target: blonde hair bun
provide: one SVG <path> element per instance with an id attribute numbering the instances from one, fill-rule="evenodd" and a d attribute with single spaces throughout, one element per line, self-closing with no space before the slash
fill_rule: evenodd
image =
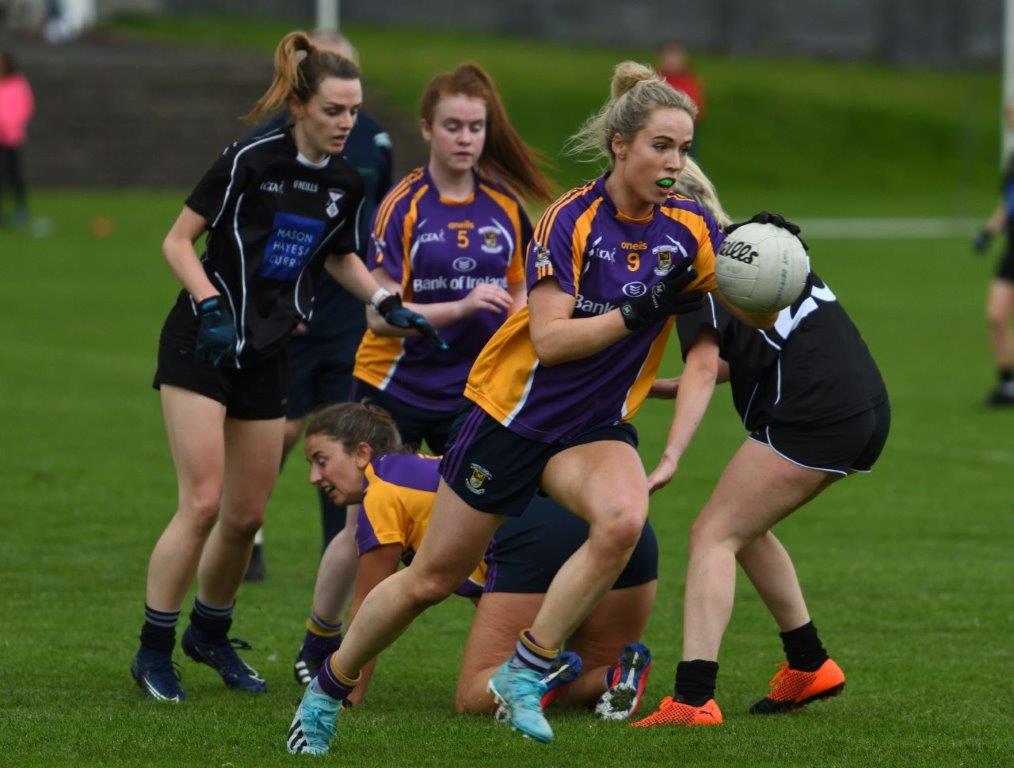
<path id="1" fill-rule="evenodd" d="M 615 67 L 611 83 L 611 96 L 614 101 L 635 87 L 638 83 L 648 81 L 660 81 L 661 79 L 651 67 L 640 63 L 628 60 L 620 63 Z"/>

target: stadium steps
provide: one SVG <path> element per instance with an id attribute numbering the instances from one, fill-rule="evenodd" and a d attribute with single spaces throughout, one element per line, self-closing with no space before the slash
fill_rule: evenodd
<path id="1" fill-rule="evenodd" d="M 37 104 L 25 151 L 25 168 L 30 186 L 103 188 L 191 188 L 222 149 L 249 129 L 237 118 L 249 110 L 271 79 L 270 56 L 202 49 L 190 49 L 104 36 L 92 36 L 65 45 L 50 46 L 38 41 L 19 39 L 12 46 L 33 88 Z M 390 130 L 396 149 L 396 172 L 403 173 L 421 162 L 426 153 L 413 118 L 398 113 L 368 91 L 370 112 Z"/>

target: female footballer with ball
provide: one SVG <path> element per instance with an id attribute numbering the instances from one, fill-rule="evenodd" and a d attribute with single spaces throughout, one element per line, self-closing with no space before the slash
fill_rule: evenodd
<path id="1" fill-rule="evenodd" d="M 274 81 L 248 117 L 252 122 L 286 104 L 294 121 L 291 127 L 230 145 L 200 181 L 164 240 L 164 255 L 183 288 L 162 329 L 154 386 L 159 390 L 179 488 L 178 509 L 153 550 L 149 564 L 144 625 L 131 673 L 146 695 L 156 700 L 178 702 L 186 698 L 171 661 L 176 626 L 184 596 L 196 573 L 199 582 L 190 624 L 183 637 L 184 652 L 195 661 L 213 666 L 229 687 L 252 692 L 266 691 L 265 682 L 235 652 L 239 642 L 228 640 L 235 596 L 280 465 L 287 382 L 286 343 L 295 325 L 310 318 L 315 280 L 325 267 L 351 293 L 374 306 L 392 323 L 434 332 L 423 318 L 401 306 L 399 297 L 381 288 L 354 253 L 363 182 L 339 156 L 363 100 L 358 70 L 347 60 L 315 48 L 304 33 L 287 34 L 276 48 Z M 206 253 L 198 258 L 194 243 L 207 232 Z"/>
<path id="2" fill-rule="evenodd" d="M 675 314 L 700 307 L 700 290 L 715 289 L 714 257 L 722 236 L 710 214 L 695 202 L 671 197 L 669 190 L 683 169 L 693 133 L 694 105 L 646 67 L 629 62 L 617 66 L 608 102 L 579 135 L 578 146 L 598 147 L 612 162 L 611 172 L 564 195 L 546 210 L 535 230 L 526 265 L 530 301 L 492 336 L 470 372 L 464 395 L 475 405 L 456 421 L 452 443 L 441 464 L 441 479 L 427 536 L 412 564 L 378 585 L 364 602 L 346 638 L 306 692 L 290 729 L 302 752 L 326 753 L 340 703 L 354 688 L 364 665 L 398 637 L 423 610 L 447 597 L 473 568 L 503 517 L 520 515 L 538 488 L 590 524 L 588 539 L 557 573 L 530 628 L 521 632 L 513 655 L 490 679 L 491 692 L 505 705 L 512 727 L 541 742 L 554 736 L 540 706 L 545 676 L 561 645 L 601 599 L 629 559 L 647 516 L 648 489 L 630 421 L 647 395 Z"/>
<path id="3" fill-rule="evenodd" d="M 732 611 L 737 560 L 778 623 L 788 663 L 772 678 L 770 692 L 750 708 L 752 714 L 785 712 L 841 692 L 846 679 L 839 666 L 829 658 L 813 624 L 789 555 L 770 529 L 836 481 L 856 472 L 869 472 L 884 447 L 890 424 L 890 409 L 884 382 L 861 336 L 831 290 L 812 272 L 800 297 L 780 313 L 773 328 L 763 332 L 743 325 L 709 296 L 700 311 L 679 316 L 676 324 L 687 367 L 682 378 L 654 382 L 652 396 L 677 398 L 676 415 L 662 462 L 653 474 L 653 490 L 672 477 L 716 382 L 731 382 L 734 404 L 750 436 L 731 460 L 691 528 L 684 600 L 682 661 L 677 666 L 674 695 L 664 699 L 656 712 L 633 724 L 637 727 L 719 725 L 724 717 L 714 699 L 720 643 Z M 686 173 L 676 187 L 724 219 L 711 183 L 697 184 Z M 760 214 L 752 220 L 774 223 L 797 235 L 800 228 L 774 214 Z M 688 376 L 693 355 L 697 374 Z M 710 365 L 712 376 L 698 375 Z M 695 416 L 680 414 L 686 408 Z"/>

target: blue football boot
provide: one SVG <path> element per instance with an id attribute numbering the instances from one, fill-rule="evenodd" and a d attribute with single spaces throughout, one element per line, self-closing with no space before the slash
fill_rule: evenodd
<path id="1" fill-rule="evenodd" d="M 223 638 L 207 638 L 192 626 L 188 626 L 182 637 L 182 647 L 185 654 L 196 662 L 206 664 L 218 672 L 228 687 L 249 692 L 265 693 L 267 689 L 266 683 L 257 672 L 244 662 L 236 652 L 237 648 L 243 650 L 250 650 L 251 646 L 243 640 Z"/>
<path id="2" fill-rule="evenodd" d="M 583 669 L 583 663 L 579 655 L 572 651 L 562 651 L 557 657 L 548 673 L 542 677 L 542 682 L 546 685 L 546 690 L 541 699 L 541 704 L 543 711 L 562 693 L 566 686 L 573 682 L 581 673 Z M 495 720 L 499 723 L 505 723 L 509 721 L 509 712 L 505 706 L 499 705 L 495 712 Z"/>
<path id="3" fill-rule="evenodd" d="M 178 667 L 172 659 L 171 653 L 156 652 L 141 646 L 131 663 L 131 674 L 147 697 L 158 701 L 180 703 L 186 699 L 186 695 L 180 684 L 181 676 Z"/>
<path id="4" fill-rule="evenodd" d="M 329 742 L 337 730 L 337 717 L 341 708 L 341 701 L 325 694 L 315 678 L 305 690 L 289 729 L 286 746 L 289 754 L 301 754 L 324 755 L 329 751 Z"/>
<path id="5" fill-rule="evenodd" d="M 510 725 L 524 735 L 540 742 L 547 743 L 553 740 L 553 732 L 542 711 L 541 700 L 545 694 L 547 687 L 542 674 L 526 667 L 514 666 L 509 659 L 494 673 L 488 684 L 488 689 L 493 695 L 497 702 L 507 710 Z"/>
<path id="6" fill-rule="evenodd" d="M 596 704 L 595 711 L 599 718 L 609 720 L 626 720 L 635 714 L 641 701 L 651 670 L 651 653 L 647 647 L 639 643 L 632 643 L 624 646 L 618 661 L 607 670 L 605 679 L 606 689 Z"/>

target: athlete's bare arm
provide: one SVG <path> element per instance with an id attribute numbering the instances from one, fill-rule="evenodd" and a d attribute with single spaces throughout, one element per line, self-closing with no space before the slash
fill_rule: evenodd
<path id="1" fill-rule="evenodd" d="M 198 303 L 221 292 L 209 280 L 194 247 L 194 243 L 206 231 L 208 222 L 205 218 L 185 205 L 163 241 L 162 249 L 166 260 L 174 274 L 183 286 Z"/>
<path id="2" fill-rule="evenodd" d="M 539 282 L 529 293 L 530 333 L 535 351 L 542 365 L 550 366 L 591 356 L 630 334 L 618 309 L 599 315 L 583 318 L 572 318 L 576 298 L 562 291 L 554 279 L 546 278 Z"/>

